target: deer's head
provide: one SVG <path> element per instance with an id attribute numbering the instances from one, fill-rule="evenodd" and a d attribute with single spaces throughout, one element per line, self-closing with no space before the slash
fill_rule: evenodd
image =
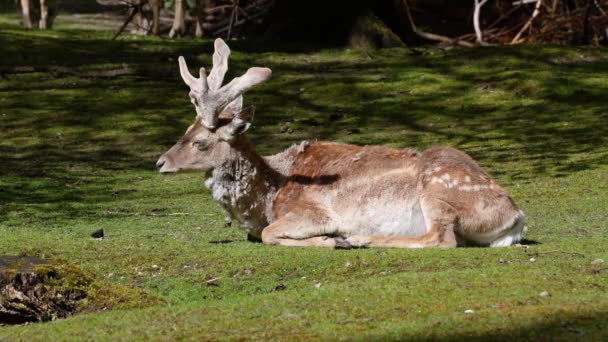
<path id="1" fill-rule="evenodd" d="M 213 57 L 213 67 L 208 77 L 204 68 L 200 68 L 200 78 L 195 78 L 189 71 L 183 57 L 179 57 L 180 73 L 184 81 L 190 88 L 189 96 L 196 109 L 197 115 L 195 121 L 187 130 L 183 137 L 170 149 L 160 157 L 156 165 L 161 173 L 172 173 L 184 170 L 199 170 L 208 171 L 218 166 L 231 156 L 233 146 L 237 141 L 239 135 L 243 133 L 249 128 L 252 112 L 246 113 L 242 111 L 243 99 L 242 94 L 250 88 L 268 79 L 271 75 L 271 69 L 254 67 L 249 69 L 245 74 L 234 79 L 226 85 L 221 86 L 225 74 L 228 68 L 228 57 L 231 51 L 222 39 L 216 39 L 215 44 L 215 51 Z"/>

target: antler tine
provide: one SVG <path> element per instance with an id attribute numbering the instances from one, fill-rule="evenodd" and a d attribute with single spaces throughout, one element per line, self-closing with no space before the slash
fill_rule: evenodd
<path id="1" fill-rule="evenodd" d="M 239 113 L 242 107 L 242 94 L 252 87 L 268 79 L 272 73 L 269 68 L 252 67 L 245 74 L 232 80 L 231 82 L 214 92 L 210 92 L 204 107 L 199 114 L 205 126 L 213 129 L 216 125 L 218 115 L 223 111 L 230 111 L 233 115 Z"/>
<path id="2" fill-rule="evenodd" d="M 217 38 L 214 43 L 215 50 L 213 56 L 213 67 L 208 78 L 208 82 L 211 90 L 218 90 L 221 86 L 225 75 L 228 69 L 228 59 L 231 52 L 228 46 L 221 38 Z"/>
<path id="3" fill-rule="evenodd" d="M 215 40 L 215 51 L 213 57 L 213 67 L 208 77 L 204 68 L 199 68 L 200 78 L 193 77 L 189 71 L 185 60 L 181 55 L 178 59 L 180 68 L 180 73 L 184 81 L 191 89 L 191 97 L 196 96 L 198 100 L 193 100 L 198 115 L 201 119 L 204 126 L 210 129 L 215 129 L 217 122 L 217 118 L 222 111 L 228 111 L 234 115 L 241 111 L 243 103 L 242 94 L 252 87 L 268 79 L 272 73 L 270 69 L 255 67 L 251 68 L 243 75 L 234 79 L 222 88 L 221 85 L 228 68 L 228 58 L 230 54 L 230 50 L 227 44 L 223 40 L 219 38 Z"/>
<path id="4" fill-rule="evenodd" d="M 191 75 L 189 71 L 185 60 L 183 56 L 179 56 L 178 61 L 180 69 L 180 74 L 185 83 L 192 89 L 198 89 L 197 80 L 194 76 Z"/>
<path id="5" fill-rule="evenodd" d="M 268 68 L 252 67 L 243 75 L 234 79 L 228 84 L 221 88 L 219 91 L 225 97 L 225 101 L 228 103 L 232 101 L 252 87 L 270 78 L 272 71 Z"/>
<path id="6" fill-rule="evenodd" d="M 199 81 L 202 92 L 207 92 L 209 88 L 205 68 L 203 67 L 201 67 L 199 71 L 199 74 L 200 76 L 198 80 Z"/>

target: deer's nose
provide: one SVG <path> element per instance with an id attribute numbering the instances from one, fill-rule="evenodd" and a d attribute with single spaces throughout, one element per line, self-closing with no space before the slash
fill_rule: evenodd
<path id="1" fill-rule="evenodd" d="M 156 166 L 159 171 L 163 166 L 165 163 L 165 162 L 164 158 L 159 159 L 156 163 Z"/>

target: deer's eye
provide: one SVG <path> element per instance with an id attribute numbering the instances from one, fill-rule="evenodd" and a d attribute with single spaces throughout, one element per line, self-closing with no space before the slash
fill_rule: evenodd
<path id="1" fill-rule="evenodd" d="M 208 149 L 209 145 L 210 145 L 209 141 L 202 139 L 201 140 L 197 140 L 192 143 L 193 145 L 193 146 L 202 151 Z"/>

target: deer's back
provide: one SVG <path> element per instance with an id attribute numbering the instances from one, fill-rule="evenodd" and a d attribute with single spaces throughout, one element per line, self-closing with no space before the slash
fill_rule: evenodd
<path id="1" fill-rule="evenodd" d="M 359 146 L 328 142 L 312 142 L 301 152 L 295 158 L 284 185 L 279 190 L 275 198 L 273 211 L 276 219 L 300 205 L 315 205 L 327 208 L 343 220 L 348 220 L 351 215 L 361 218 L 366 215 L 362 212 L 368 208 L 395 204 L 395 200 L 400 201 L 399 205 L 403 207 L 403 202 L 415 201 L 417 197 L 416 192 L 418 152 L 407 149 L 395 149 L 379 146 Z"/>

